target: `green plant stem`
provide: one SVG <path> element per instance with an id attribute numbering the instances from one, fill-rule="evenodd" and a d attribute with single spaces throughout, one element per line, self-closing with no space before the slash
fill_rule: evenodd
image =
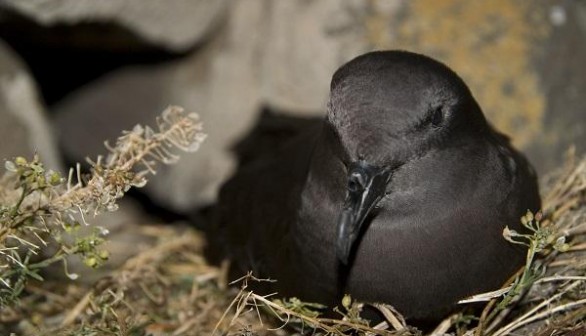
<path id="1" fill-rule="evenodd" d="M 10 213 L 10 216 L 12 220 L 16 217 L 21 206 L 24 200 L 29 193 L 29 190 L 27 186 L 23 184 L 22 188 L 22 192 L 20 197 L 16 205 L 15 205 Z M 15 227 L 13 226 L 11 225 L 11 227 Z"/>
<path id="2" fill-rule="evenodd" d="M 78 250 L 77 246 L 73 248 L 73 249 L 69 251 L 65 251 L 62 249 L 57 252 L 50 258 L 44 260 L 40 262 L 33 264 L 32 264 L 28 267 L 31 269 L 35 269 L 44 268 L 50 265 L 63 260 L 65 258 L 76 253 Z"/>

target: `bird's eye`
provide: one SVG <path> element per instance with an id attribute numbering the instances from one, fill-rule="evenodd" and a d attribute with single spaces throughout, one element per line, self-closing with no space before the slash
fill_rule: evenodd
<path id="1" fill-rule="evenodd" d="M 431 124 L 435 127 L 440 127 L 443 121 L 443 112 L 441 107 L 437 107 L 433 112 L 433 113 L 431 117 Z"/>

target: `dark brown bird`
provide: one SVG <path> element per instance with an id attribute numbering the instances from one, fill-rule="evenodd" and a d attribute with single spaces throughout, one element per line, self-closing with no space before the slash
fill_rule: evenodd
<path id="1" fill-rule="evenodd" d="M 221 237 L 220 246 L 233 261 L 235 274 L 241 275 L 250 269 L 258 276 L 276 279 L 275 288 L 282 296 L 295 296 L 307 301 L 336 304 L 343 294 L 348 293 L 358 300 L 391 304 L 408 317 L 416 319 L 431 319 L 440 317 L 454 307 L 457 301 L 471 295 L 496 289 L 523 264 L 525 250 L 505 241 L 501 234 L 505 225 L 517 229 L 520 217 L 529 209 L 536 212 L 541 206 L 535 174 L 526 159 L 511 146 L 507 138 L 494 130 L 487 122 L 479 106 L 462 80 L 446 66 L 428 57 L 404 51 L 381 51 L 359 56 L 338 69 L 333 77 L 326 118 L 318 128 L 310 129 L 276 154 L 256 161 L 241 170 L 222 188 L 214 237 Z"/>

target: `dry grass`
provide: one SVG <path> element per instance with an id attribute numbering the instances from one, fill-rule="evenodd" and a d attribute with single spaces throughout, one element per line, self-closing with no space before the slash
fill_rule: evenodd
<path id="1" fill-rule="evenodd" d="M 376 306 L 387 320 L 373 327 L 360 316 L 363 305 L 346 297 L 340 305 L 339 320 L 319 317 L 319 307 L 293 299 L 276 301 L 277 295 L 262 296 L 247 289 L 249 281 L 261 281 L 248 274 L 240 280 L 239 285 L 229 286 L 226 282 L 226 267 L 217 268 L 209 265 L 202 256 L 204 241 L 200 233 L 179 223 L 174 227 L 151 225 L 140 228 L 144 233 L 158 238 L 156 243 L 127 261 L 122 267 L 91 286 L 75 283 L 31 282 L 26 289 L 27 294 L 16 308 L 0 313 L 0 335 L 12 331 L 22 335 L 266 335 L 310 334 L 323 335 L 420 335 L 419 331 L 409 327 L 402 317 L 389 306 Z M 499 336 L 506 335 L 586 335 L 586 157 L 578 161 L 572 156 L 559 172 L 545 180 L 542 188 L 545 192 L 543 214 L 529 215 L 523 221 L 535 230 L 530 237 L 520 237 L 508 231 L 508 238 L 528 245 L 528 265 L 500 292 L 487 294 L 475 299 L 488 300 L 482 316 L 474 317 L 458 314 L 451 316 L 438 325 L 433 335 Z"/>

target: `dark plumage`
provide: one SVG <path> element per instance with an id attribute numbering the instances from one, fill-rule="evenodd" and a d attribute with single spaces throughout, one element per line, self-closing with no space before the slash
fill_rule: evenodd
<path id="1" fill-rule="evenodd" d="M 390 303 L 409 318 L 424 319 L 440 317 L 454 307 L 457 301 L 473 294 L 496 289 L 523 264 L 525 250 L 505 241 L 501 235 L 505 225 L 517 229 L 520 217 L 529 209 L 536 212 L 540 205 L 535 173 L 523 156 L 512 148 L 508 139 L 491 128 L 464 82 L 446 66 L 425 56 L 401 51 L 386 51 L 364 54 L 342 66 L 333 76 L 327 116 L 318 128 L 310 129 L 272 156 L 257 160 L 242 169 L 222 188 L 214 236 L 233 262 L 236 275 L 253 269 L 255 275 L 278 280 L 274 289 L 284 296 L 296 296 L 307 301 L 335 304 L 345 292 L 362 301 Z"/>

